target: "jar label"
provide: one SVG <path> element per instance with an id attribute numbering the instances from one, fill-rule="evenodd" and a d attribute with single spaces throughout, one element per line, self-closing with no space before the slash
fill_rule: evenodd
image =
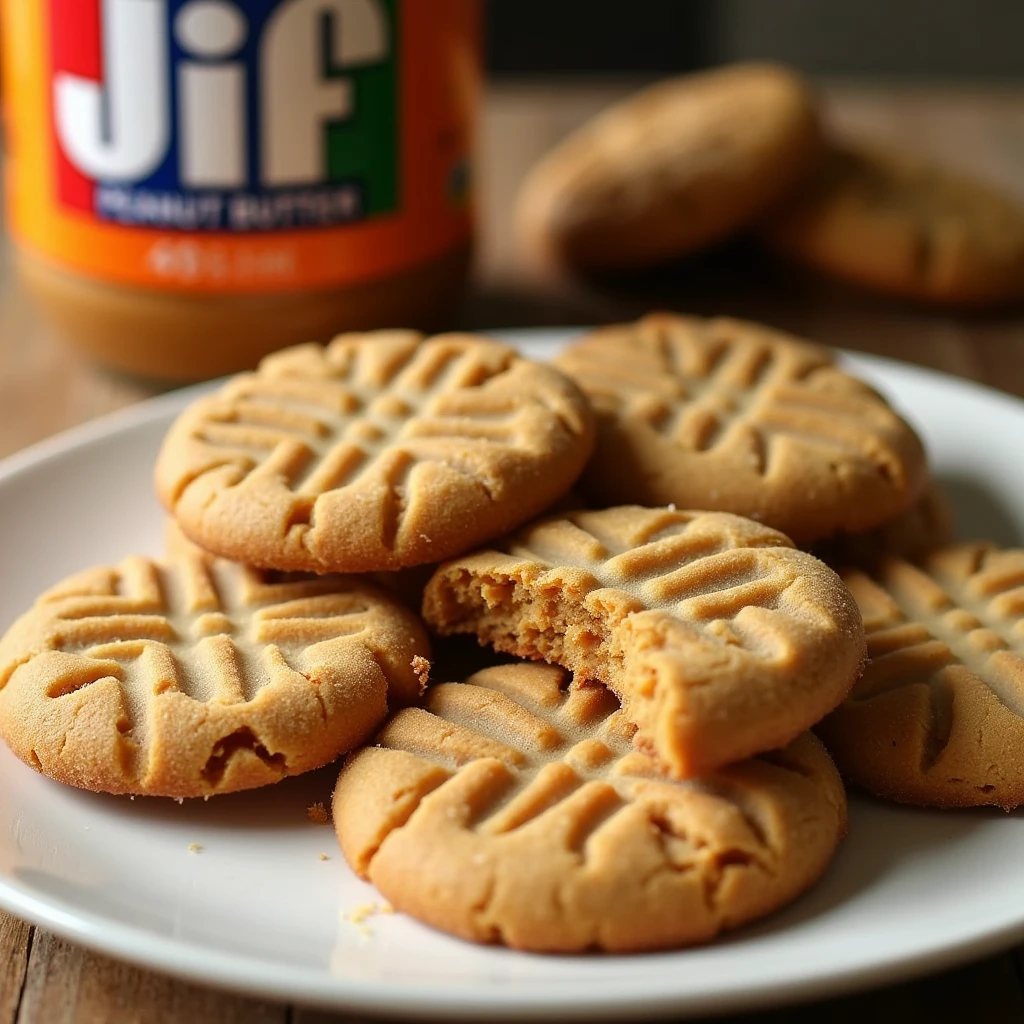
<path id="1" fill-rule="evenodd" d="M 7 193 L 13 233 L 21 242 L 59 264 L 110 281 L 154 287 L 221 292 L 290 291 L 346 284 L 383 276 L 443 254 L 468 239 L 468 179 L 477 86 L 475 0 L 5 0 L 4 27 L 11 165 Z"/>

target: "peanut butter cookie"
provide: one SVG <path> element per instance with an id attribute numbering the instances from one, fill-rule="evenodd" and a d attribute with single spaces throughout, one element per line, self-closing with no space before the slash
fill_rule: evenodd
<path id="1" fill-rule="evenodd" d="M 422 689 L 414 659 L 429 657 L 429 643 L 416 616 L 354 578 L 297 576 L 262 572 L 181 548 L 164 564 L 137 557 L 75 575 L 41 596 L 0 641 L 0 733 L 19 759 L 58 781 L 97 791 L 180 797 L 206 796 L 259 786 L 321 766 L 367 738 L 385 715 L 389 696 L 397 704 L 415 701 Z"/>
<path id="2" fill-rule="evenodd" d="M 538 521 L 490 549 L 443 564 L 425 589 L 424 617 L 440 634 L 468 633 L 506 653 L 561 664 L 580 679 L 604 682 L 622 699 L 624 716 L 639 727 L 638 741 L 660 758 L 674 777 L 691 777 L 765 750 L 781 747 L 819 720 L 845 697 L 861 668 L 865 650 L 863 629 L 856 605 L 837 575 L 820 561 L 796 549 L 782 534 L 749 520 L 723 513 L 684 512 L 633 507 L 571 513 Z"/>
<path id="3" fill-rule="evenodd" d="M 530 171 L 516 204 L 518 231 L 525 247 L 550 260 L 589 270 L 634 269 L 688 253 L 725 237 L 762 215 L 815 168 L 823 146 L 814 101 L 805 82 L 790 70 L 771 64 L 746 64 L 672 79 L 648 88 L 605 111 L 561 142 Z"/>
<path id="4" fill-rule="evenodd" d="M 578 382 L 593 403 L 598 423 L 598 445 L 579 485 L 595 502 L 608 505 L 627 502 L 727 511 L 754 518 L 784 532 L 803 547 L 839 532 L 862 532 L 902 514 L 918 499 L 928 479 L 923 447 L 909 425 L 869 385 L 839 370 L 830 351 L 756 324 L 724 319 L 705 320 L 657 313 L 635 323 L 594 330 L 559 355 L 554 363 Z"/>
<path id="5" fill-rule="evenodd" d="M 983 307 L 1024 298 L 1024 205 L 981 182 L 903 154 L 878 148 L 835 146 L 821 174 L 763 226 L 762 237 L 767 245 L 820 271 L 887 294 L 936 304 Z"/>
<path id="6" fill-rule="evenodd" d="M 845 702 L 818 727 L 845 778 L 877 795 L 904 803 L 941 807 L 992 805 L 1010 809 L 1024 803 L 1024 550 L 1000 550 L 986 543 L 969 543 L 940 548 L 918 565 L 894 558 L 884 559 L 870 574 L 857 568 L 842 573 L 861 610 L 868 636 L 869 665 Z"/>
<path id="7" fill-rule="evenodd" d="M 283 570 L 364 572 L 396 570 L 453 556 L 533 517 L 568 490 L 592 451 L 592 417 L 586 401 L 575 384 L 554 369 L 528 361 L 504 344 L 465 334 L 425 338 L 410 330 L 339 336 L 329 346 L 303 345 L 265 358 L 256 373 L 234 377 L 217 394 L 192 404 L 171 427 L 155 469 L 158 493 L 187 536 L 207 550 L 252 565 Z"/>
<path id="8" fill-rule="evenodd" d="M 465 682 L 430 687 L 422 708 L 403 710 L 387 721 L 374 746 L 357 752 L 346 763 L 334 794 L 333 818 L 346 860 L 359 875 L 371 881 L 396 908 L 442 930 L 478 942 L 502 942 L 521 949 L 566 952 L 596 949 L 621 952 L 694 945 L 770 912 L 796 897 L 824 872 L 846 828 L 846 803 L 840 779 L 821 745 L 806 732 L 782 750 L 724 768 L 690 782 L 672 782 L 653 759 L 632 748 L 632 732 L 611 693 L 602 686 L 569 684 L 562 669 L 518 663 L 480 671 Z"/>

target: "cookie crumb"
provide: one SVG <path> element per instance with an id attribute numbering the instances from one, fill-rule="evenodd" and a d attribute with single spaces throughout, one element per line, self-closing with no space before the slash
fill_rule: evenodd
<path id="1" fill-rule="evenodd" d="M 198 853 L 202 851 L 203 847 L 198 842 L 194 842 L 189 845 L 188 850 L 193 853 Z"/>
<path id="2" fill-rule="evenodd" d="M 375 912 L 376 904 L 372 903 L 359 904 L 351 910 L 345 912 L 344 916 L 346 920 L 356 925 L 363 924 L 368 916 L 372 916 Z"/>
<path id="3" fill-rule="evenodd" d="M 330 818 L 323 802 L 317 801 L 310 805 L 306 810 L 307 818 L 313 823 L 319 825 L 325 825 L 329 823 Z"/>
<path id="4" fill-rule="evenodd" d="M 326 861 L 330 859 L 328 855 L 322 852 L 318 854 L 318 859 L 321 861 Z"/>
<path id="5" fill-rule="evenodd" d="M 354 926 L 364 940 L 372 937 L 372 931 L 366 923 L 367 919 L 373 916 L 395 914 L 395 909 L 391 904 L 386 902 L 377 903 L 373 902 L 358 905 L 350 910 L 343 913 L 342 918 Z"/>
<path id="6" fill-rule="evenodd" d="M 423 693 L 427 688 L 429 681 L 429 676 L 431 665 L 428 659 L 420 655 L 412 657 L 411 666 L 420 684 L 420 692 Z"/>

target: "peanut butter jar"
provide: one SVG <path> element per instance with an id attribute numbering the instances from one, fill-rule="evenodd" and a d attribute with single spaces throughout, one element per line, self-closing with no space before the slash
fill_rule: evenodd
<path id="1" fill-rule="evenodd" d="M 268 351 L 296 342 L 326 339 L 338 331 L 386 326 L 437 326 L 455 302 L 467 275 L 472 237 L 471 162 L 479 88 L 479 13 L 477 0 L 4 0 L 2 28 L 7 149 L 6 200 L 18 274 L 44 314 L 69 340 L 106 364 L 137 374 L 168 379 L 198 379 L 251 366 Z"/>

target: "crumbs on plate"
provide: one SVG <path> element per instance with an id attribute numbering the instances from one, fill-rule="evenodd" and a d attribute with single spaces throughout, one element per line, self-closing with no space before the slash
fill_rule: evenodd
<path id="1" fill-rule="evenodd" d="M 372 931 L 366 923 L 369 918 L 381 915 L 389 915 L 395 913 L 394 907 L 389 903 L 385 902 L 380 903 L 372 902 L 358 905 L 350 910 L 343 912 L 342 919 L 352 924 L 362 938 L 366 939 L 372 936 Z"/>

